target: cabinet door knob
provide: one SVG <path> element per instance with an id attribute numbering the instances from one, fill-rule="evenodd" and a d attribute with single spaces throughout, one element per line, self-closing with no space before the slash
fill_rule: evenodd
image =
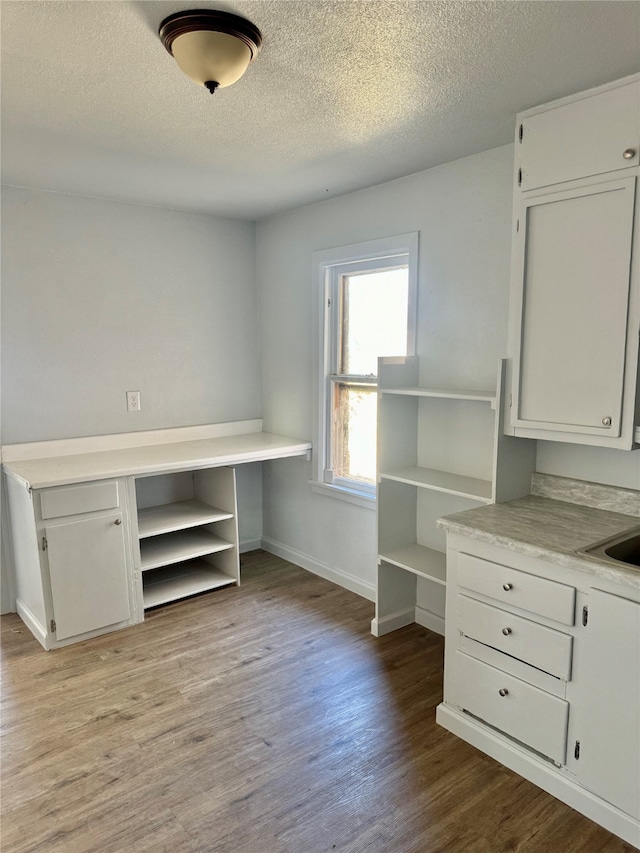
<path id="1" fill-rule="evenodd" d="M 628 160 L 633 159 L 636 153 L 635 149 L 631 148 L 627 148 L 623 153 L 623 158 Z"/>
<path id="2" fill-rule="evenodd" d="M 509 692 L 508 689 L 504 688 L 502 688 L 498 690 L 500 696 L 503 697 L 507 696 Z"/>
<path id="3" fill-rule="evenodd" d="M 502 634 L 506 636 L 510 635 L 512 633 L 512 629 L 508 627 L 504 627 L 502 630 Z"/>
<path id="4" fill-rule="evenodd" d="M 504 591 L 508 591 L 512 590 L 513 586 L 511 583 L 508 582 L 503 584 L 503 589 Z"/>
<path id="5" fill-rule="evenodd" d="M 120 525 L 122 524 L 122 520 L 121 518 L 117 518 L 114 523 L 116 524 L 114 525 Z"/>
<path id="6" fill-rule="evenodd" d="M 602 424 L 607 427 L 611 426 L 612 421 L 611 417 L 607 416 L 602 418 Z"/>

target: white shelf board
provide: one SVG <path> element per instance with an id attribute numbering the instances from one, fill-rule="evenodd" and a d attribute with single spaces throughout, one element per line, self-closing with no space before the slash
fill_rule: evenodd
<path id="1" fill-rule="evenodd" d="M 138 529 L 140 538 L 181 530 L 207 523 L 233 518 L 233 513 L 226 512 L 197 500 L 187 500 L 138 510 Z"/>
<path id="2" fill-rule="evenodd" d="M 152 569 L 184 561 L 200 556 L 233 548 L 233 544 L 209 532 L 196 528 L 162 535 L 157 537 L 142 540 L 140 544 L 141 556 L 141 567 L 143 572 Z"/>
<path id="3" fill-rule="evenodd" d="M 475 390 L 461 390 L 430 388 L 418 386 L 408 386 L 397 388 L 381 388 L 380 393 L 384 395 L 390 394 L 394 395 L 428 397 L 433 397 L 457 400 L 464 400 L 488 402 L 492 404 L 496 403 L 496 394 L 489 391 Z"/>
<path id="4" fill-rule="evenodd" d="M 414 543 L 387 550 L 379 554 L 379 558 L 384 561 L 440 584 L 446 585 L 446 557 L 445 553 Z"/>
<path id="5" fill-rule="evenodd" d="M 405 483 L 419 487 L 470 498 L 481 502 L 492 503 L 492 483 L 488 481 L 429 468 L 415 467 L 407 467 L 390 471 L 380 472 L 380 478 Z"/>
<path id="6" fill-rule="evenodd" d="M 199 593 L 235 583 L 235 579 L 225 574 L 219 569 L 213 567 L 202 561 L 196 560 L 160 568 L 145 575 L 143 581 L 143 600 L 145 609 L 167 603 Z"/>

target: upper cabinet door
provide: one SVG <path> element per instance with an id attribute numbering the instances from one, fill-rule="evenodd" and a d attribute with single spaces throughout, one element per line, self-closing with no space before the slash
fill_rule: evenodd
<path id="1" fill-rule="evenodd" d="M 518 122 L 516 137 L 516 162 L 517 182 L 522 192 L 638 165 L 640 142 L 640 103 L 637 80 L 626 84 L 541 111 L 523 118 Z"/>
<path id="2" fill-rule="evenodd" d="M 582 435 L 599 435 L 612 440 L 621 438 L 630 301 L 630 278 L 636 177 L 630 177 L 522 198 L 516 248 L 516 266 L 521 272 L 518 310 L 520 330 L 519 348 L 514 357 L 514 391 L 512 425 Z"/>
<path id="3" fill-rule="evenodd" d="M 640 74 L 520 114 L 516 123 L 514 210 L 509 337 L 510 398 L 505 415 L 505 433 L 520 437 L 633 449 L 636 416 L 640 319 L 640 218 L 637 201 L 640 137 Z"/>

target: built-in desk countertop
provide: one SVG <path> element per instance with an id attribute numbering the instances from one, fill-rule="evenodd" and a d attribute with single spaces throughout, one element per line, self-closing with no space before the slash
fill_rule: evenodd
<path id="1" fill-rule="evenodd" d="M 152 445 L 147 445 L 71 455 L 5 462 L 2 466 L 8 475 L 20 481 L 28 488 L 33 489 L 126 476 L 146 475 L 223 466 L 297 456 L 307 455 L 311 449 L 311 442 L 263 432 L 253 432 L 245 434 Z"/>
<path id="2" fill-rule="evenodd" d="M 254 420 L 245 423 L 215 424 L 146 433 L 100 436 L 3 447 L 7 511 L 6 522 L 11 537 L 17 613 L 45 649 L 52 649 L 142 622 L 145 610 L 190 596 L 240 583 L 238 518 L 235 465 L 308 455 L 312 443 L 261 431 Z"/>

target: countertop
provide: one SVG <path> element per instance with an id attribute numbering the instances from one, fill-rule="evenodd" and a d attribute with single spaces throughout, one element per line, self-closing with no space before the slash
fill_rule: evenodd
<path id="1" fill-rule="evenodd" d="M 576 551 L 640 526 L 640 517 L 567 502 L 537 495 L 530 495 L 513 501 L 476 508 L 441 518 L 437 523 L 449 532 L 464 535 L 514 551 L 593 574 L 619 579 L 629 584 L 640 586 L 640 571 L 622 564 L 616 565 L 594 558 L 578 555 Z"/>
<path id="2" fill-rule="evenodd" d="M 252 432 L 246 434 L 134 447 L 3 463 L 4 471 L 30 488 L 41 488 L 124 476 L 152 474 L 269 460 L 307 454 L 312 446 L 310 442 L 263 432 Z"/>

